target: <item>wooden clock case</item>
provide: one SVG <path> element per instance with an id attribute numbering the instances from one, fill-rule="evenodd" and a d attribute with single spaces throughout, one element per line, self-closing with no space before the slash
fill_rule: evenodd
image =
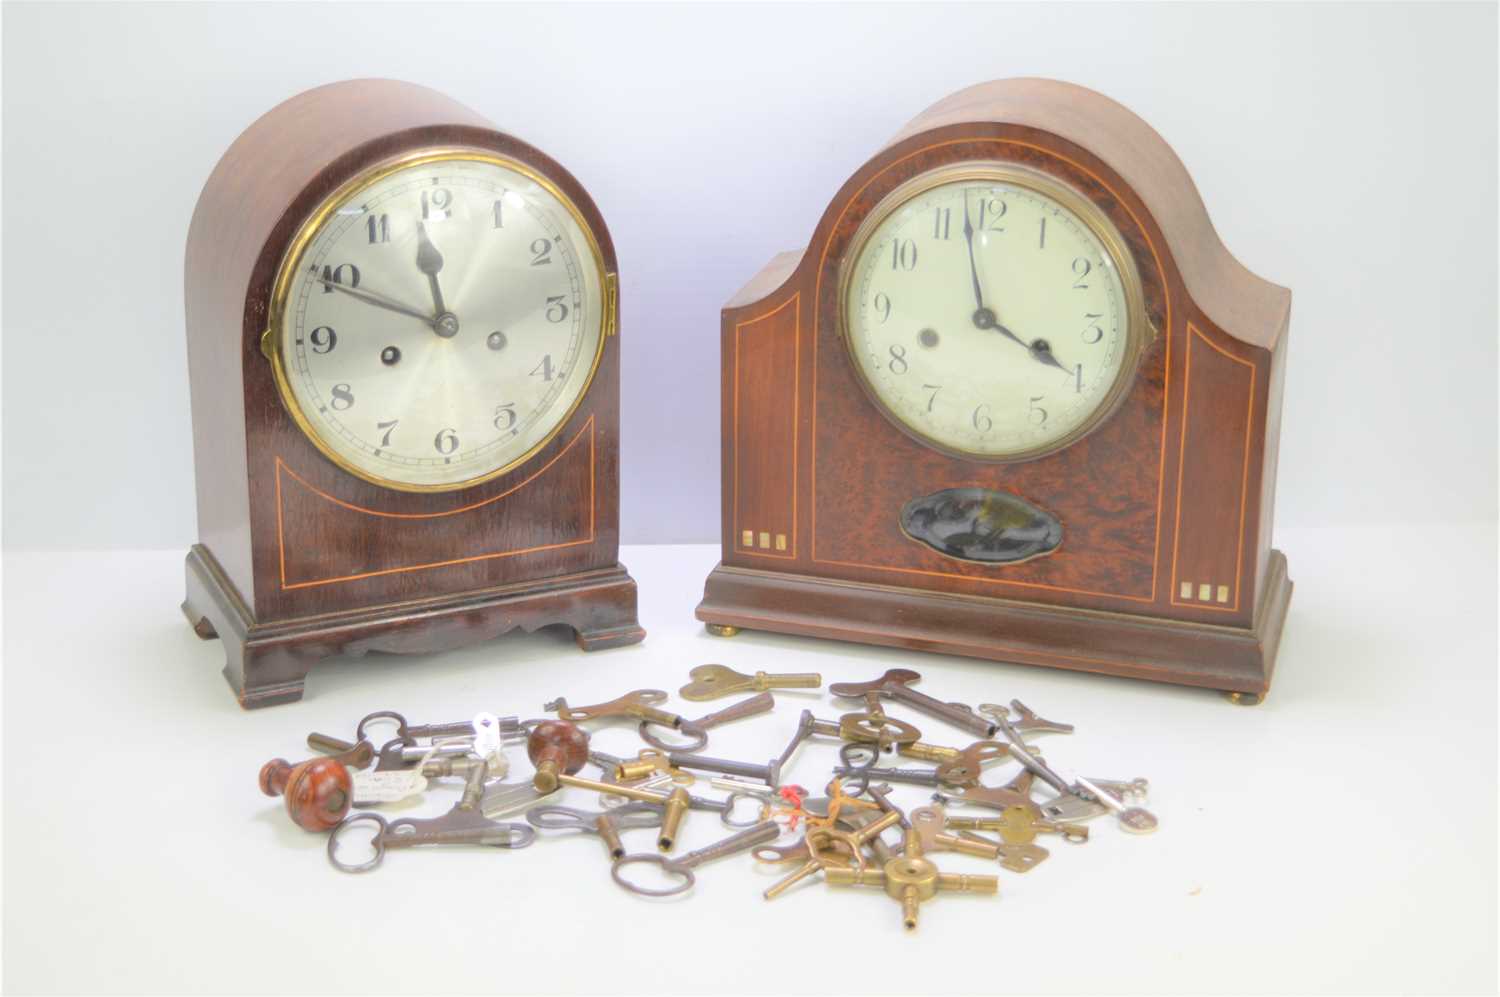
<path id="1" fill-rule="evenodd" d="M 197 203 L 186 247 L 186 310 L 200 542 L 188 552 L 185 613 L 199 635 L 224 639 L 227 677 L 242 706 L 253 707 L 300 699 L 308 669 L 326 655 L 429 652 L 485 640 L 514 629 L 565 623 L 585 651 L 641 641 L 635 583 L 618 560 L 618 404 L 617 265 L 610 235 L 591 197 L 568 172 L 540 151 L 499 131 L 481 116 L 435 91 L 394 80 L 357 80 L 320 87 L 281 104 L 249 127 L 218 162 Z M 605 267 L 604 349 L 590 387 L 559 431 L 534 456 L 498 478 L 456 491 L 419 493 L 385 489 L 341 470 L 315 448 L 282 405 L 262 343 L 273 284 L 283 256 L 302 221 L 341 183 L 377 164 L 423 148 L 479 149 L 519 160 L 549 178 L 576 204 L 599 243 Z"/>
<path id="2" fill-rule="evenodd" d="M 1224 248 L 1183 165 L 1158 134 L 1126 108 L 1090 90 L 1050 80 L 1016 79 L 982 84 L 954 94 L 922 113 L 853 176 L 833 198 L 805 251 L 780 254 L 725 306 L 722 314 L 723 558 L 708 578 L 697 616 L 720 635 L 753 628 L 1209 687 L 1255 703 L 1268 688 L 1292 588 L 1283 554 L 1269 547 L 1291 292 L 1250 274 Z M 990 463 L 956 458 L 917 443 L 882 416 L 860 386 L 840 326 L 839 273 L 859 222 L 892 188 L 934 168 L 964 161 L 1002 161 L 1046 172 L 1090 198 L 1119 230 L 1140 271 L 1153 338 L 1143 348 L 1134 383 L 1117 409 L 1087 437 L 1053 454 L 1022 462 Z M 1063 523 L 1063 543 L 1049 556 L 997 567 L 947 557 L 903 535 L 897 514 L 908 498 L 970 485 L 1010 493 L 1054 514 Z"/>

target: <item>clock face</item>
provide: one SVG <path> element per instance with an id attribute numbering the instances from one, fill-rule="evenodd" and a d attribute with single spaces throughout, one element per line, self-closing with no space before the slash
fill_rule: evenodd
<path id="1" fill-rule="evenodd" d="M 556 432 L 580 403 L 603 347 L 603 257 L 577 210 L 555 187 L 520 164 L 478 152 L 427 153 L 382 166 L 344 186 L 318 209 L 292 244 L 277 281 L 270 348 L 281 394 L 290 412 L 317 447 L 343 469 L 377 484 L 408 491 L 437 491 L 465 487 L 496 476 L 528 457 Z"/>
<path id="2" fill-rule="evenodd" d="M 1027 459 L 1051 453 L 1079 439 L 1110 413 L 1132 377 L 1145 323 L 1139 277 L 1118 233 L 1098 209 L 1076 192 L 1046 176 L 1006 165 L 972 165 L 930 173 L 898 188 L 874 210 L 856 234 L 843 285 L 845 333 L 854 363 L 875 403 L 906 432 L 943 451 L 983 460 Z"/>

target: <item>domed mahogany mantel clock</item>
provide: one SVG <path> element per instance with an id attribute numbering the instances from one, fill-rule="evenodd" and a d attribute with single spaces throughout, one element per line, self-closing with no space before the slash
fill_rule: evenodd
<path id="1" fill-rule="evenodd" d="M 722 636 L 747 627 L 1208 687 L 1254 703 L 1267 691 L 1291 592 L 1284 555 L 1269 548 L 1290 293 L 1249 273 L 1223 248 L 1186 169 L 1158 134 L 1126 108 L 1090 90 L 1046 79 L 1013 79 L 982 84 L 952 95 L 920 115 L 845 184 L 826 210 L 807 249 L 773 259 L 723 310 L 723 552 L 696 615 Z"/>
<path id="2" fill-rule="evenodd" d="M 601 215 L 586 191 L 560 164 L 438 92 L 393 80 L 359 80 L 325 86 L 294 97 L 255 122 L 222 157 L 199 198 L 186 245 L 186 307 L 200 539 L 188 555 L 185 612 L 200 636 L 224 639 L 227 678 L 246 708 L 298 699 L 310 666 L 327 655 L 437 650 L 549 624 L 570 625 L 584 650 L 640 642 L 635 584 L 618 560 L 618 298 L 615 253 Z"/>

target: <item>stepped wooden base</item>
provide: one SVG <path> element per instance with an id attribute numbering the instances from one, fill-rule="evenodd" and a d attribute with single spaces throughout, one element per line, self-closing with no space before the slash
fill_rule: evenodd
<path id="1" fill-rule="evenodd" d="M 1283 553 L 1272 550 L 1255 625 L 1249 629 L 1198 624 L 1136 615 L 1060 608 L 993 598 L 948 595 L 913 589 L 719 565 L 709 576 L 696 616 L 712 628 L 744 628 L 837 639 L 1210 688 L 1260 698 L 1268 691 L 1292 589 Z"/>
<path id="2" fill-rule="evenodd" d="M 553 623 L 573 627 L 580 648 L 591 651 L 641 642 L 646 632 L 638 624 L 636 586 L 623 565 L 428 600 L 418 600 L 341 613 L 277 622 L 257 622 L 208 549 L 196 544 L 187 555 L 184 612 L 200 638 L 223 638 L 226 655 L 224 673 L 243 708 L 257 708 L 301 699 L 306 675 L 319 660 L 335 655 L 362 656 L 371 651 L 402 654 L 440 651 L 488 640 L 518 628 L 528 632 Z"/>

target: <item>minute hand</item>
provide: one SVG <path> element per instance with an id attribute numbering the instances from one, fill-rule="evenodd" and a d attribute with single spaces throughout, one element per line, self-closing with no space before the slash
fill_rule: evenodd
<path id="1" fill-rule="evenodd" d="M 323 277 L 314 277 L 327 288 L 339 291 L 371 305 L 420 319 L 429 326 L 433 325 L 434 317 L 430 314 L 375 292 L 345 286 Z"/>
<path id="2" fill-rule="evenodd" d="M 967 191 L 964 191 L 964 232 L 971 272 L 972 285 L 977 309 L 981 311 L 985 309 L 980 281 L 978 276 L 973 243 L 974 230 L 970 220 L 967 202 Z"/>

